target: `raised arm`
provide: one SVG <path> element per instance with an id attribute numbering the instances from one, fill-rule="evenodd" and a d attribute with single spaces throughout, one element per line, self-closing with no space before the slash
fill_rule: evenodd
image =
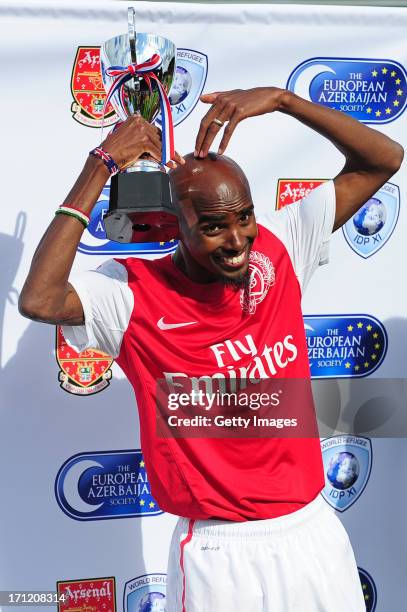
<path id="1" fill-rule="evenodd" d="M 212 93 L 201 96 L 201 100 L 212 105 L 202 121 L 196 141 L 196 155 L 206 156 L 216 135 L 223 128 L 219 124 L 227 122 L 219 148 L 219 153 L 223 153 L 238 123 L 249 117 L 279 111 L 292 116 L 331 141 L 345 155 L 345 164 L 342 170 L 334 179 L 336 195 L 336 211 L 334 231 L 343 225 L 399 168 L 403 159 L 404 151 L 401 145 L 380 132 L 370 128 L 345 114 L 305 100 L 289 91 L 273 87 Z"/>
<path id="2" fill-rule="evenodd" d="M 84 321 L 83 308 L 75 289 L 67 282 L 84 227 L 82 223 L 75 218 L 64 215 L 57 215 L 48 227 L 37 248 L 33 258 L 30 270 L 20 295 L 19 308 L 21 314 L 31 319 L 52 324 L 81 325 Z M 140 117 L 132 115 L 120 127 L 108 136 L 102 144 L 103 148 L 108 152 L 122 170 L 133 163 L 145 152 L 159 162 L 161 155 L 161 142 L 158 130 Z M 101 192 L 109 177 L 109 173 L 104 163 L 93 156 L 89 156 L 80 175 L 63 203 L 76 208 L 89 215 L 98 199 Z M 175 160 L 182 163 L 182 158 L 176 153 Z"/>

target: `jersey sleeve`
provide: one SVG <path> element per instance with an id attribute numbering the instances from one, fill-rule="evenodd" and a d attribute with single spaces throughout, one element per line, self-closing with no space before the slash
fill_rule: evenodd
<path id="1" fill-rule="evenodd" d="M 89 348 L 96 348 L 116 358 L 119 354 L 122 340 L 129 323 L 134 304 L 134 296 L 127 283 L 127 270 L 123 265 L 112 259 L 107 261 L 95 270 L 83 272 L 72 277 L 69 281 L 75 289 L 83 305 L 85 324 L 77 326 L 62 326 L 62 331 L 67 343 L 79 352 Z"/>
<path id="2" fill-rule="evenodd" d="M 336 207 L 335 188 L 333 181 L 329 180 L 315 189 L 307 196 L 301 200 L 286 206 L 280 210 L 267 213 L 258 217 L 258 222 L 264 226 L 281 240 L 289 253 L 295 272 L 300 284 L 303 293 L 311 277 L 318 266 L 328 263 L 329 257 L 329 242 L 333 227 Z"/>

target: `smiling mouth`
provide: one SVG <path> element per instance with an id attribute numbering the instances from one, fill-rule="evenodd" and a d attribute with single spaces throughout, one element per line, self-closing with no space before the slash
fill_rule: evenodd
<path id="1" fill-rule="evenodd" d="M 249 252 L 249 247 L 246 247 L 244 251 L 236 255 L 230 256 L 222 256 L 224 257 L 215 256 L 216 263 L 226 270 L 230 270 L 228 271 L 239 269 L 246 265 L 248 260 Z"/>

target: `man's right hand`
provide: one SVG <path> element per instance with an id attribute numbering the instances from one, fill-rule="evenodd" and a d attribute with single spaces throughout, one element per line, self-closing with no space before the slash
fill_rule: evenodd
<path id="1" fill-rule="evenodd" d="M 78 325 L 83 323 L 84 317 L 82 305 L 76 291 L 68 282 L 69 275 L 84 228 L 77 219 L 64 215 L 57 215 L 51 223 L 36 250 L 29 273 L 19 298 L 19 308 L 22 315 L 35 320 L 51 323 Z M 160 131 L 139 116 L 132 116 L 125 121 L 105 139 L 101 146 L 108 152 L 121 169 L 127 168 L 145 154 L 158 162 L 161 162 L 161 142 Z M 101 160 L 89 155 L 82 171 L 64 202 L 66 206 L 76 207 L 89 216 L 109 176 L 108 170 Z M 177 152 L 167 166 L 172 167 L 178 163 L 185 163 L 182 157 Z"/>
<path id="2" fill-rule="evenodd" d="M 119 127 L 110 133 L 100 146 L 110 154 L 121 170 L 126 169 L 137 161 L 142 155 L 146 154 L 158 162 L 161 162 L 161 132 L 159 129 L 148 122 L 139 115 L 131 115 Z M 175 151 L 174 158 L 166 165 L 172 168 L 179 164 L 185 163 L 183 158 Z"/>

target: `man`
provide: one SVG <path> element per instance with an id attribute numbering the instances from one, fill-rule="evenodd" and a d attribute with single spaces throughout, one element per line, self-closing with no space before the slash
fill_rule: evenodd
<path id="1" fill-rule="evenodd" d="M 186 377 L 193 381 L 274 378 L 308 379 L 309 369 L 300 303 L 301 293 L 318 265 L 326 262 L 329 235 L 349 219 L 400 167 L 404 151 L 398 143 L 341 113 L 304 100 L 290 92 L 272 87 L 208 94 L 200 98 L 212 106 L 201 123 L 194 155 L 173 158 L 171 177 L 180 224 L 181 240 L 175 255 L 152 261 L 133 259 L 110 261 L 68 283 L 68 278 L 83 229 L 79 219 L 61 214 L 52 222 L 39 245 L 20 299 L 20 313 L 35 320 L 63 325 L 65 337 L 77 350 L 95 346 L 113 355 L 135 388 L 140 418 L 141 442 L 153 493 L 161 508 L 180 517 L 173 535 L 168 566 L 167 611 L 212 612 L 223 610 L 286 612 L 296 611 L 363 612 L 365 607 L 353 553 L 345 530 L 318 494 L 325 484 L 318 438 L 165 438 L 157 436 L 155 416 L 156 382 L 163 379 L 176 390 Z M 345 155 L 345 167 L 335 179 L 319 187 L 303 201 L 269 214 L 257 226 L 248 183 L 238 165 L 222 155 L 240 120 L 276 111 L 289 114 L 329 139 Z M 156 129 L 134 116 L 107 137 L 101 146 L 122 170 L 146 153 L 160 160 L 160 141 Z M 103 161 L 90 157 L 65 202 L 73 215 L 77 209 L 89 215 L 109 175 Z M 218 154 L 209 154 L 210 145 L 226 122 Z"/>

